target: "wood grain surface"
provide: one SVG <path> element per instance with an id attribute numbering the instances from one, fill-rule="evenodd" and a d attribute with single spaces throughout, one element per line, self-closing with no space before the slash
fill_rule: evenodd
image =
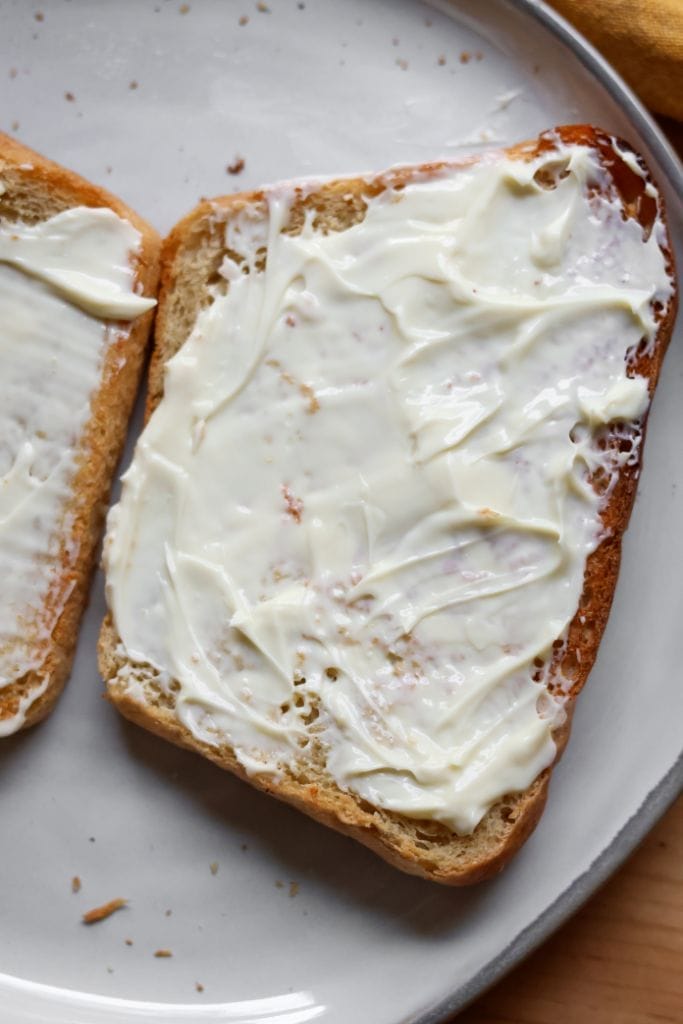
<path id="1" fill-rule="evenodd" d="M 633 1024 L 683 1024 L 683 800 L 681 796 L 618 873 L 559 931 L 512 973 L 456 1018 L 458 1024 Z"/>

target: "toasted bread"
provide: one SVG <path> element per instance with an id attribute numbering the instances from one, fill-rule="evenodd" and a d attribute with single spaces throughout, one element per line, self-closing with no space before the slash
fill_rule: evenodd
<path id="1" fill-rule="evenodd" d="M 153 309 L 132 321 L 112 324 L 99 384 L 92 397 L 89 420 L 77 440 L 76 468 L 59 538 L 59 554 L 44 567 L 52 577 L 48 598 L 36 617 L 42 620 L 40 631 L 32 620 L 25 623 L 28 636 L 35 631 L 40 649 L 32 651 L 34 668 L 0 687 L 0 736 L 34 724 L 49 714 L 69 674 L 76 645 L 79 623 L 86 601 L 113 474 L 122 447 L 143 364 L 143 358 L 154 315 Z M 160 241 L 155 231 L 119 199 L 0 133 L 0 224 L 36 225 L 74 207 L 107 208 L 130 223 L 140 233 L 141 240 L 134 268 L 135 291 L 144 296 L 155 296 L 158 281 Z M 9 549 L 13 543 L 11 530 L 3 538 Z M 45 351 L 46 373 L 51 352 Z M 0 549 L 0 570 L 3 564 L 3 553 Z"/>
<path id="2" fill-rule="evenodd" d="M 326 825 L 355 838 L 404 871 L 450 885 L 468 884 L 492 876 L 510 860 L 535 827 L 544 808 L 552 766 L 543 770 L 524 792 L 510 792 L 490 808 L 471 834 L 460 836 L 438 821 L 417 819 L 375 806 L 336 784 L 322 764 L 311 760 L 298 771 L 287 771 L 281 776 L 247 773 L 231 745 L 206 743 L 182 723 L 175 712 L 174 686 L 160 688 L 153 668 L 129 660 L 110 614 L 103 624 L 99 647 L 100 668 L 107 685 L 107 696 L 124 716 L 165 739 L 197 752 L 251 784 L 292 805 Z M 160 301 L 146 407 L 148 418 L 163 398 L 165 364 L 186 341 L 201 310 L 210 302 L 209 288 L 226 254 L 225 224 L 246 209 L 257 219 L 266 215 L 266 192 L 259 191 L 203 202 L 176 226 L 164 244 Z M 618 574 L 622 536 L 628 522 L 639 472 L 642 445 L 621 471 L 602 508 L 603 540 L 587 559 L 582 599 L 563 642 L 557 645 L 549 674 L 568 680 L 567 719 L 554 731 L 558 759 L 567 741 L 573 704 L 592 667 L 608 615 Z M 656 217 L 663 219 L 661 203 L 647 187 L 650 179 L 624 144 L 589 126 L 570 126 L 507 150 L 507 157 L 526 162 L 559 143 L 595 149 L 621 203 L 623 218 L 635 218 L 649 231 Z M 440 163 L 399 169 L 374 178 L 345 179 L 302 190 L 291 208 L 286 230 L 296 235 L 309 211 L 320 231 L 339 232 L 363 219 L 367 200 L 389 188 L 398 189 L 418 178 L 428 177 L 454 165 Z M 651 394 L 658 377 L 675 316 L 675 295 L 664 308 L 656 309 L 657 327 L 655 342 L 648 351 L 636 351 L 631 357 L 630 372 L 646 377 Z M 669 271 L 673 275 L 673 256 L 668 240 L 661 240 Z M 616 430 L 607 437 L 607 446 L 618 447 L 624 437 Z"/>

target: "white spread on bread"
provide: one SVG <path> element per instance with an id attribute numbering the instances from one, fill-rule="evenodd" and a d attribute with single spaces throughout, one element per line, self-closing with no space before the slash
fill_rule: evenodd
<path id="1" fill-rule="evenodd" d="M 564 719 L 562 675 L 549 665 L 579 606 L 587 557 L 601 541 L 601 505 L 630 451 L 603 451 L 597 441 L 606 424 L 621 420 L 633 447 L 649 400 L 647 381 L 628 376 L 628 352 L 656 337 L 654 305 L 671 294 L 659 219 L 648 236 L 634 219 L 626 219 L 594 151 L 579 146 L 544 153 L 529 162 L 493 155 L 467 167 L 442 169 L 369 199 L 363 220 L 346 230 L 324 234 L 310 213 L 300 234 L 283 233 L 296 192 L 292 184 L 267 191 L 268 217 L 248 208 L 228 221 L 225 247 L 244 256 L 241 266 L 226 256 L 218 283 L 185 344 L 165 367 L 164 395 L 139 440 L 119 505 L 110 513 L 105 554 L 108 600 L 127 661 L 122 677 L 134 698 L 145 701 L 135 666 L 152 666 L 159 686 L 171 689 L 179 721 L 208 745 L 230 744 L 249 774 L 294 772 L 298 761 L 315 757 L 337 784 L 380 808 L 443 822 L 458 833 L 471 832 L 491 805 L 508 792 L 525 790 L 556 755 L 552 731 Z M 600 468 L 608 482 L 599 495 L 588 480 Z M 265 271 L 257 262 L 266 245 Z"/>
<path id="2" fill-rule="evenodd" d="M 141 234 L 111 210 L 76 207 L 34 225 L 0 221 L 0 638 L 0 689 L 20 679 L 29 672 L 40 673 L 48 640 L 69 594 L 69 572 L 77 553 L 68 539 L 72 519 L 69 508 L 72 484 L 78 465 L 79 442 L 90 415 L 90 399 L 99 385 L 106 349 L 123 325 L 106 321 L 127 321 L 153 306 L 155 301 L 135 294 L 135 271 L 131 262 L 140 247 Z M 0 721 L 0 736 L 16 731 L 23 723 L 26 711 L 47 687 L 47 677 L 28 688 L 14 715 Z"/>

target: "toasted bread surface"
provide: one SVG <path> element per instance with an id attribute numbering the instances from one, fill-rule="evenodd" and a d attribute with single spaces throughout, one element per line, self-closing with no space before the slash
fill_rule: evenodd
<path id="1" fill-rule="evenodd" d="M 248 776 L 229 744 L 213 747 L 196 738 L 175 716 L 173 696 L 156 685 L 153 670 L 128 663 L 110 615 L 103 624 L 99 648 L 100 667 L 107 684 L 107 696 L 127 718 L 178 745 L 196 751 L 260 789 L 291 804 L 322 823 L 355 838 L 404 871 L 450 885 L 468 884 L 492 876 L 505 865 L 530 834 L 543 811 L 552 767 L 543 771 L 525 792 L 509 794 L 491 808 L 471 835 L 456 835 L 440 822 L 415 819 L 379 808 L 338 787 L 323 767 L 312 760 L 299 773 L 289 772 L 279 781 L 265 775 Z M 188 338 L 200 310 L 210 301 L 208 290 L 225 254 L 225 222 L 248 207 L 254 215 L 266 214 L 266 193 L 257 191 L 201 203 L 172 230 L 163 247 L 160 303 L 149 380 L 147 415 L 151 414 L 163 395 L 164 365 Z M 566 722 L 553 733 L 559 759 L 568 739 L 573 704 L 592 667 L 609 612 L 618 573 L 622 537 L 628 523 L 640 468 L 640 461 L 633 460 L 622 471 L 601 512 L 605 538 L 587 560 L 582 598 L 563 645 L 558 644 L 551 671 L 571 682 Z M 324 231 L 341 231 L 363 218 L 367 198 L 448 166 L 441 163 L 394 170 L 380 177 L 337 180 L 303 193 L 293 204 L 287 231 L 298 232 L 307 211 L 314 211 L 316 224 Z M 528 161 L 560 141 L 567 145 L 586 145 L 597 150 L 623 203 L 623 215 L 635 218 L 648 229 L 658 215 L 663 218 L 662 208 L 646 192 L 647 176 L 641 176 L 619 155 L 629 148 L 590 126 L 563 127 L 505 152 L 511 158 Z M 659 312 L 656 342 L 650 352 L 636 352 L 630 365 L 634 372 L 647 378 L 651 393 L 656 384 L 675 315 L 675 298 Z M 144 701 L 133 695 L 120 674 L 131 672 L 144 691 Z M 617 447 L 621 441 L 615 432 L 606 442 Z M 666 246 L 669 269 L 673 275 L 673 254 Z"/>
<path id="2" fill-rule="evenodd" d="M 79 440 L 76 473 L 67 510 L 69 526 L 61 538 L 61 569 L 49 599 L 63 606 L 43 652 L 41 666 L 0 689 L 0 722 L 13 719 L 24 702 L 47 681 L 46 689 L 28 706 L 21 729 L 37 723 L 51 711 L 70 673 L 81 618 L 86 602 L 114 470 L 121 452 L 142 369 L 145 350 L 155 311 L 148 311 L 129 324 L 122 323 L 106 352 L 99 386 L 91 399 L 91 415 Z M 0 221 L 35 224 L 76 206 L 110 209 L 133 225 L 142 237 L 135 265 L 135 286 L 141 295 L 155 296 L 158 283 L 161 242 L 156 232 L 121 200 L 7 136 L 0 134 L 0 175 L 5 188 L 0 195 Z M 77 549 L 75 559 L 66 553 Z"/>

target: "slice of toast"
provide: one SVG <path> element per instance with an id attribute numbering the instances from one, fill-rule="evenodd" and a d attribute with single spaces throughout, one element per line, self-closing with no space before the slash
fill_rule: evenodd
<path id="1" fill-rule="evenodd" d="M 561 693 L 565 714 L 553 727 L 554 755 L 526 788 L 514 787 L 495 800 L 470 834 L 458 834 L 435 815 L 416 816 L 391 810 L 337 782 L 327 769 L 324 750 L 274 774 L 247 764 L 227 739 L 193 726 L 177 712 L 182 682 L 165 676 L 138 648 L 131 656 L 110 612 L 100 635 L 99 660 L 109 698 L 124 716 L 162 737 L 201 754 L 255 786 L 291 804 L 317 820 L 364 843 L 399 869 L 450 885 L 469 884 L 493 875 L 510 859 L 533 830 L 544 808 L 553 759 L 559 758 L 568 738 L 573 703 L 593 664 L 608 615 L 617 578 L 622 535 L 627 526 L 639 472 L 645 416 L 641 410 L 631 415 L 638 422 L 607 425 L 599 447 L 613 453 L 620 467 L 608 482 L 599 467 L 587 479 L 600 494 L 601 539 L 586 559 L 582 593 L 562 635 L 556 638 L 545 666 L 538 664 L 536 678 L 543 679 L 549 693 Z M 230 228 L 246 215 L 261 261 L 252 262 L 249 272 L 260 273 L 269 251 L 257 225 L 267 223 L 269 201 L 277 202 L 283 191 L 277 188 L 203 202 L 177 225 L 165 242 L 162 259 L 162 284 L 148 391 L 147 418 L 163 402 L 165 365 L 191 335 L 199 314 L 213 302 L 217 281 L 223 289 L 225 260 L 243 267 L 238 233 Z M 618 207 L 624 221 L 640 222 L 644 239 L 657 229 L 657 240 L 669 278 L 673 281 L 673 256 L 665 229 L 662 203 L 645 167 L 625 144 L 590 126 L 561 127 L 499 155 L 527 164 L 547 154 L 547 188 L 553 188 L 553 153 L 559 148 L 588 147 L 601 167 L 603 190 Z M 369 202 L 388 191 L 397 197 L 406 186 L 474 165 L 480 157 L 454 165 L 442 163 L 397 169 L 379 176 L 284 188 L 291 200 L 283 230 L 296 237 L 307 223 L 321 233 L 341 232 L 364 220 Z M 651 299 L 652 341 L 628 351 L 628 375 L 645 377 L 650 396 L 655 386 L 676 313 L 673 284 L 663 301 Z M 105 546 L 110 610 L 114 605 L 111 536 Z M 288 498 L 288 513 L 299 519 L 301 506 Z M 109 528 L 112 536 L 121 530 L 118 508 Z M 310 388 L 302 392 L 308 402 L 312 399 Z"/>
<path id="2" fill-rule="evenodd" d="M 40 437 L 44 447 L 50 443 L 50 423 L 44 424 L 46 405 L 30 400 L 33 393 L 48 389 L 48 378 L 69 395 L 60 405 L 69 431 L 70 402 L 73 409 L 73 443 L 69 445 L 68 494 L 54 497 L 50 513 L 59 517 L 52 536 L 43 536 L 37 546 L 39 565 L 29 565 L 29 553 L 22 554 L 20 531 L 27 528 L 26 518 L 36 512 L 21 512 L 21 496 L 12 502 L 7 519 L 0 515 L 0 575 L 35 573 L 35 588 L 28 606 L 6 607 L 5 629 L 11 634 L 13 621 L 22 623 L 13 636 L 6 636 L 0 683 L 0 737 L 39 722 L 50 712 L 69 675 L 115 467 L 123 444 L 139 380 L 154 313 L 152 308 L 130 319 L 93 319 L 92 331 L 102 330 L 99 380 L 88 403 L 77 406 L 78 386 L 59 376 L 67 371 L 50 350 L 50 337 L 56 338 L 59 327 L 41 326 L 40 344 L 44 343 L 44 377 L 40 378 L 41 349 L 35 356 L 39 376 L 21 381 L 17 368 L 20 363 L 12 351 L 11 335 L 5 331 L 0 360 L 0 386 L 12 386 L 14 402 L 23 387 L 27 409 L 10 412 L 12 432 L 4 438 L 0 482 L 7 481 L 19 463 L 21 450 Z M 119 199 L 0 133 L 0 228 L 29 231 L 65 212 L 84 207 L 113 212 L 134 228 L 140 238 L 136 250 L 129 253 L 132 295 L 155 297 L 158 283 L 160 240 L 155 231 Z M 0 255 L 3 272 L 27 290 L 27 303 L 36 288 L 51 293 L 48 317 L 58 319 L 62 308 L 76 309 L 57 279 L 51 285 L 35 280 L 35 270 L 7 269 Z M 50 465 L 39 470 L 28 464 L 28 477 L 49 479 Z M 4 584 L 0 599 L 12 603 L 12 594 Z M 51 450 L 55 462 L 63 453 Z M 97 273 L 108 272 L 99 265 Z"/>

